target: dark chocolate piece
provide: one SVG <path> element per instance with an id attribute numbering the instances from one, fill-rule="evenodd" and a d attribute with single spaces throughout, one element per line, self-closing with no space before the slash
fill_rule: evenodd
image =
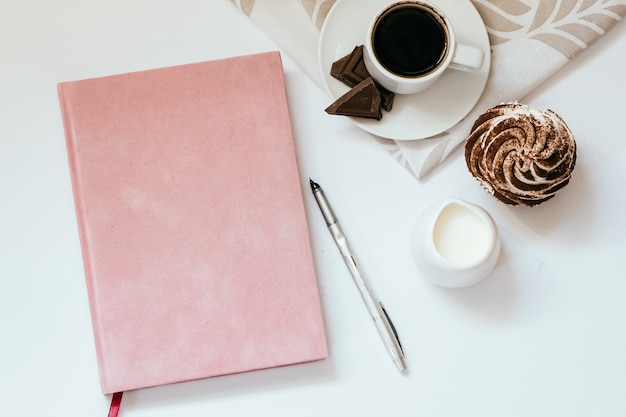
<path id="1" fill-rule="evenodd" d="M 381 95 L 372 78 L 368 77 L 339 98 L 325 110 L 328 114 L 335 115 L 339 115 L 368 118 L 379 120 L 382 118 L 381 103 Z"/>
<path id="2" fill-rule="evenodd" d="M 341 76 L 344 83 L 351 87 L 353 87 L 370 76 L 365 66 L 363 59 L 363 46 L 361 45 L 354 48 L 344 65 Z"/>
<path id="3" fill-rule="evenodd" d="M 365 66 L 363 59 L 363 46 L 360 45 L 355 47 L 351 53 L 341 58 L 333 63 L 331 69 L 331 75 L 350 87 L 353 87 L 365 79 L 370 76 Z"/>
<path id="4" fill-rule="evenodd" d="M 363 58 L 363 45 L 357 45 L 351 53 L 339 59 L 332 64 L 330 74 L 351 88 L 355 86 L 370 76 L 365 66 Z M 381 94 L 381 108 L 389 112 L 392 108 L 395 94 L 376 83 L 375 84 Z"/>
<path id="5" fill-rule="evenodd" d="M 342 78 L 343 70 L 350 56 L 351 55 L 347 55 L 332 63 L 331 70 L 330 72 L 331 76 L 332 76 L 340 81 L 345 82 Z"/>
<path id="6" fill-rule="evenodd" d="M 381 106 L 384 110 L 389 111 L 391 111 L 393 104 L 394 99 L 396 94 L 392 92 L 377 84 L 376 83 L 377 88 L 378 88 L 381 95 Z"/>

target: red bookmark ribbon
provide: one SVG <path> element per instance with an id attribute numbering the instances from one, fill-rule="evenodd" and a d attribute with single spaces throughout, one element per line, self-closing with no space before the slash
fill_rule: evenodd
<path id="1" fill-rule="evenodd" d="M 118 417 L 119 409 L 120 409 L 123 392 L 118 392 L 113 394 L 111 402 L 110 409 L 108 415 L 108 417 Z"/>

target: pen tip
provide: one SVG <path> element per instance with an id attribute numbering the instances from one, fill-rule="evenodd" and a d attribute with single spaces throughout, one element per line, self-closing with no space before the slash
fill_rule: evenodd
<path id="1" fill-rule="evenodd" d="M 318 189 L 320 188 L 319 184 L 318 184 L 315 182 L 310 178 L 309 177 L 311 189 L 314 190 Z"/>

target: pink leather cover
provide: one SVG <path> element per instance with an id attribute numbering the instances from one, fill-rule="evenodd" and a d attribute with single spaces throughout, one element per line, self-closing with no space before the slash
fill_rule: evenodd
<path id="1" fill-rule="evenodd" d="M 326 340 L 294 148 L 281 60 L 278 51 L 260 54 L 58 84 L 65 131 L 103 393 L 109 393 L 327 358 Z"/>

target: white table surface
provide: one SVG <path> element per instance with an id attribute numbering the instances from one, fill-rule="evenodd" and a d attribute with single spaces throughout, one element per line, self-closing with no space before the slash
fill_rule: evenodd
<path id="1" fill-rule="evenodd" d="M 571 183 L 552 200 L 536 208 L 510 207 L 493 200 L 467 173 L 460 149 L 429 177 L 419 182 L 377 143 L 344 118 L 323 113 L 330 100 L 287 56 L 283 56 L 295 136 L 331 355 L 326 361 L 171 385 L 125 393 L 121 416 L 434 416 L 438 417 L 565 416 L 626 416 L 626 220 L 625 169 L 626 23 L 622 22 L 572 62 L 524 102 L 558 111 L 578 138 L 578 163 Z M 63 132 L 56 92 L 56 82 L 207 60 L 278 49 L 269 38 L 226 0 L 108 0 L 1 0 L 0 13 L 0 416 L 105 416 L 111 399 L 100 392 Z M 452 290 L 435 287 L 419 275 L 409 255 L 408 235 L 415 218 L 427 207 L 451 196 L 479 204 L 491 213 L 502 232 L 502 254 L 492 275 L 474 287 Z M 308 188 L 308 176 L 319 182 L 335 207 L 374 292 L 383 300 L 399 331 L 407 357 L 409 372 L 401 376 L 390 360 L 326 228 Z"/>

